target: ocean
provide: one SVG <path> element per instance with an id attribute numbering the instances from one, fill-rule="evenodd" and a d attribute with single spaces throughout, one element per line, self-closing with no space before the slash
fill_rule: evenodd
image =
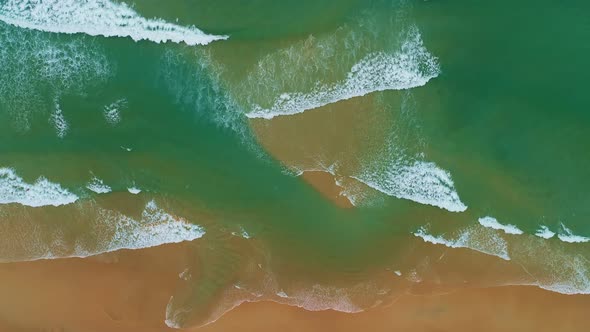
<path id="1" fill-rule="evenodd" d="M 590 179 L 585 176 L 590 160 L 584 149 L 590 141 L 587 85 L 590 23 L 590 4 L 582 1 L 442 1 L 378 0 L 222 1 L 88 0 L 0 0 L 0 266 L 28 262 L 95 258 L 105 254 L 179 244 L 187 258 L 178 273 L 179 284 L 170 292 L 163 320 L 168 327 L 195 327 L 210 324 L 242 302 L 272 301 L 315 311 L 360 312 L 392 303 L 401 294 L 501 286 L 526 285 L 569 296 L 590 294 Z"/>

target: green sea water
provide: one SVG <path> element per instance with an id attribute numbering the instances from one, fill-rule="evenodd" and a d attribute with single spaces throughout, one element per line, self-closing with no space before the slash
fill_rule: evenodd
<path id="1" fill-rule="evenodd" d="M 585 63 L 590 51 L 586 38 L 590 30 L 587 3 L 480 1 L 174 1 L 61 1 L 1 0 L 0 5 L 0 218 L 0 262 L 87 256 L 122 249 L 138 249 L 172 242 L 193 241 L 196 273 L 171 300 L 167 315 L 169 326 L 208 323 L 242 300 L 271 299 L 316 310 L 360 311 L 391 295 L 399 278 L 413 283 L 428 281 L 437 264 L 427 258 L 449 248 L 468 248 L 476 254 L 466 267 L 480 268 L 476 259 L 490 256 L 500 264 L 493 284 L 527 283 L 562 293 L 589 293 L 590 185 L 586 172 L 590 164 L 585 148 L 590 141 L 586 80 L 590 73 Z M 331 172 L 354 207 L 341 209 L 297 175 L 310 169 Z M 501 268 L 526 267 L 521 276 L 506 275 Z M 437 283 L 443 285 L 453 277 L 439 274 Z M 471 278 L 466 271 L 464 278 L 475 284 L 488 284 Z"/>

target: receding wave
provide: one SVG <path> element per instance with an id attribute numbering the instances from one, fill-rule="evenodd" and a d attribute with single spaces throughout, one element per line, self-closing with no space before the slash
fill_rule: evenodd
<path id="1" fill-rule="evenodd" d="M 434 244 L 443 245 L 452 248 L 465 248 L 481 252 L 485 254 L 496 256 L 506 260 L 510 260 L 510 258 L 506 241 L 500 236 L 492 230 L 489 231 L 484 228 L 471 227 L 463 230 L 447 238 L 430 234 L 425 227 L 422 227 L 413 234 L 416 236 L 421 238 L 426 242 Z"/>
<path id="2" fill-rule="evenodd" d="M 426 242 L 451 248 L 464 248 L 499 257 L 514 264 L 521 269 L 521 277 L 507 277 L 503 280 L 498 278 L 499 285 L 530 285 L 563 294 L 590 294 L 590 261 L 586 255 L 570 246 L 565 246 L 562 241 L 553 241 L 549 240 L 555 233 L 550 232 L 535 235 L 521 234 L 515 237 L 513 233 L 506 233 L 504 229 L 474 225 L 443 235 L 432 235 L 427 227 L 422 227 L 413 234 Z"/>
<path id="3" fill-rule="evenodd" d="M 24 208 L 19 209 L 15 207 L 3 209 L 3 215 L 8 216 L 0 228 L 7 237 L 0 241 L 1 262 L 10 262 L 73 257 L 86 257 L 122 249 L 138 249 L 158 246 L 164 244 L 195 240 L 206 234 L 203 227 L 191 223 L 185 219 L 169 213 L 157 205 L 155 201 L 151 199 L 145 206 L 139 216 L 130 216 L 115 210 L 102 208 L 88 201 L 79 206 L 62 207 L 72 219 L 69 226 L 61 217 L 60 222 L 56 226 L 54 220 L 47 220 L 47 212 L 39 211 L 31 211 Z M 76 233 L 72 233 L 72 224 L 78 224 L 73 228 L 80 230 Z"/>
<path id="4" fill-rule="evenodd" d="M 0 168 L 0 204 L 4 204 L 17 203 L 23 205 L 33 207 L 50 206 L 60 206 L 76 202 L 79 197 L 65 189 L 58 184 L 51 182 L 44 177 L 40 177 L 32 184 L 25 182 L 25 180 L 17 175 L 14 170 L 7 168 Z"/>
<path id="5" fill-rule="evenodd" d="M 453 212 L 461 212 L 466 210 L 467 206 L 462 203 L 455 189 L 450 173 L 440 168 L 434 162 L 416 161 L 410 164 L 384 164 L 374 169 L 370 167 L 359 175 L 352 177 L 373 188 L 388 195 L 438 207 Z"/>
<path id="6" fill-rule="evenodd" d="M 436 58 L 430 54 L 423 44 L 420 33 L 417 27 L 413 26 L 409 30 L 399 50 L 390 54 L 386 52 L 377 52 L 369 54 L 352 66 L 345 79 L 332 85 L 318 85 L 310 92 L 282 92 L 271 107 L 265 108 L 255 104 L 252 111 L 246 114 L 250 118 L 261 118 L 270 119 L 276 116 L 297 114 L 335 102 L 365 95 L 374 92 L 388 90 L 403 90 L 425 85 L 429 80 L 439 75 L 440 69 Z"/>
<path id="7" fill-rule="evenodd" d="M 159 43 L 168 41 L 190 45 L 204 45 L 217 40 L 227 39 L 227 36 L 208 35 L 195 27 L 185 27 L 170 23 L 160 19 L 147 19 L 141 16 L 127 4 L 105 0 L 7 0 L 0 8 L 0 20 L 19 27 L 49 32 L 70 34 L 82 33 L 94 36 L 117 37 L 129 37 L 136 41 L 147 40 Z"/>
<path id="8" fill-rule="evenodd" d="M 157 206 L 156 202 L 152 200 L 147 203 L 142 214 L 140 219 L 134 219 L 113 211 L 103 210 L 99 213 L 105 223 L 116 225 L 117 230 L 112 238 L 105 242 L 105 246 L 102 250 L 106 252 L 122 249 L 138 249 L 156 246 L 167 243 L 177 243 L 185 241 L 191 241 L 201 237 L 205 234 L 204 229 L 200 226 L 188 222 L 185 219 L 173 216 Z"/>

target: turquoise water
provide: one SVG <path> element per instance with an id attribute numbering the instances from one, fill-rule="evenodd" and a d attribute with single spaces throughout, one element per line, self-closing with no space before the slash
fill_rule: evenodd
<path id="1" fill-rule="evenodd" d="M 389 296 L 397 281 L 391 271 L 400 271 L 401 279 L 412 283 L 429 281 L 438 264 L 429 260 L 450 248 L 471 249 L 474 262 L 458 273 L 475 285 L 490 285 L 465 271 L 481 268 L 475 260 L 495 259 L 498 276 L 491 284 L 527 283 L 562 293 L 588 293 L 589 182 L 585 174 L 590 162 L 585 153 L 589 102 L 584 83 L 589 73 L 584 63 L 590 51 L 584 40 L 590 29 L 586 3 L 522 2 L 365 1 L 225 2 L 181 1 L 163 6 L 157 1 L 114 2 L 105 0 L 37 2 L 0 0 L 0 216 L 0 262 L 52 259 L 189 241 L 195 245 L 195 265 L 186 268 L 202 271 L 174 296 L 167 315 L 170 325 L 206 324 L 242 300 L 271 299 L 316 310 L 360 311 Z M 340 208 L 298 175 L 310 170 L 330 172 L 352 208 Z M 514 277 L 502 268 L 527 270 Z M 438 275 L 440 287 L 452 282 Z"/>

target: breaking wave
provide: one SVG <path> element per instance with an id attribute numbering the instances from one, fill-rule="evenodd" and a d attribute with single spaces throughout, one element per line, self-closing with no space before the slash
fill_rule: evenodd
<path id="1" fill-rule="evenodd" d="M 253 110 L 246 114 L 250 118 L 262 118 L 269 119 L 281 115 L 290 115 L 299 113 L 343 100 L 361 96 L 374 92 L 388 90 L 403 90 L 425 85 L 431 79 L 439 75 L 440 69 L 436 58 L 428 52 L 423 43 L 418 28 L 413 26 L 409 30 L 399 50 L 390 54 L 382 51 L 369 54 L 351 67 L 345 79 L 331 85 L 321 85 L 318 81 L 311 92 L 282 92 L 271 106 L 267 108 L 254 104 Z M 270 60 L 262 60 L 259 64 L 260 71 L 267 75 L 272 73 L 274 64 L 264 63 Z"/>
<path id="2" fill-rule="evenodd" d="M 24 181 L 24 179 L 18 176 L 15 171 L 9 168 L 0 168 L 0 204 L 4 204 L 17 203 L 23 205 L 33 207 L 50 206 L 58 206 L 70 204 L 77 201 L 79 197 L 63 188 L 58 184 L 51 182 L 43 177 L 39 177 L 34 183 L 30 184 Z"/>
<path id="3" fill-rule="evenodd" d="M 152 247 L 170 243 L 176 243 L 198 239 L 205 234 L 204 228 L 167 212 L 160 208 L 153 199 L 147 203 L 138 217 L 129 216 L 117 211 L 99 207 L 90 202 L 81 203 L 79 207 L 74 206 L 65 208 L 70 209 L 69 214 L 73 219 L 70 226 L 61 220 L 58 224 L 41 211 L 39 213 L 15 208 L 7 209 L 2 211 L 6 219 L 0 227 L 1 234 L 11 234 L 0 242 L 1 262 L 11 262 L 74 257 L 86 257 L 124 249 L 138 249 Z M 73 229 L 84 230 L 75 234 L 71 233 Z"/>
<path id="4" fill-rule="evenodd" d="M 479 217 L 478 221 L 482 226 L 493 229 L 500 230 L 507 234 L 520 235 L 524 233 L 524 232 L 514 225 L 508 224 L 507 225 L 499 223 L 495 218 L 488 216 L 480 218 Z"/>
<path id="5" fill-rule="evenodd" d="M 505 260 L 510 260 L 510 258 L 506 241 L 500 236 L 492 230 L 488 230 L 484 228 L 472 227 L 467 228 L 455 234 L 448 238 L 441 236 L 430 235 L 425 227 L 422 227 L 415 232 L 413 234 L 427 242 L 434 244 L 443 245 L 452 248 L 465 248 L 481 252 L 482 253 L 499 257 Z"/>
<path id="6" fill-rule="evenodd" d="M 359 175 L 352 177 L 366 184 L 370 187 L 386 194 L 392 196 L 434 206 L 445 209 L 452 212 L 461 212 L 466 210 L 467 206 L 462 203 L 455 189 L 450 173 L 440 168 L 434 162 L 416 161 L 410 164 L 384 163 L 376 168 L 370 166 Z"/>
<path id="7" fill-rule="evenodd" d="M 118 37 L 131 37 L 134 41 L 147 40 L 158 43 L 170 41 L 190 45 L 204 45 L 213 41 L 227 39 L 227 36 L 209 35 L 193 26 L 185 27 L 170 23 L 160 19 L 147 19 L 141 16 L 127 4 L 105 0 L 7 0 L 0 8 L 0 20 L 15 26 L 49 32 L 70 34 L 81 33 L 93 36 Z"/>

